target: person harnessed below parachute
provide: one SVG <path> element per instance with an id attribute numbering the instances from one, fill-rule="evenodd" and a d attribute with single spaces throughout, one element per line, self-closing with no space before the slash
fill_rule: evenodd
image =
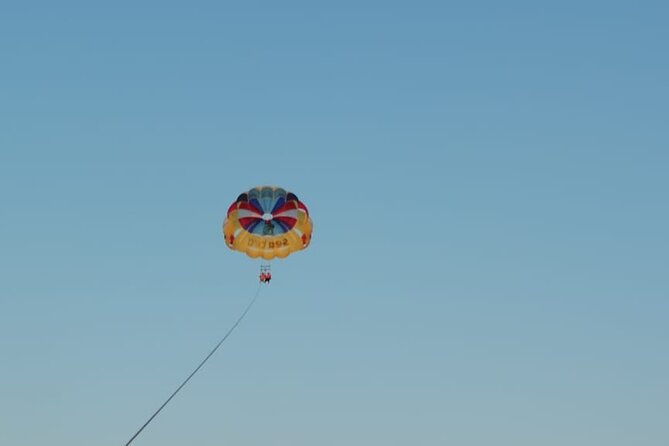
<path id="1" fill-rule="evenodd" d="M 269 284 L 271 280 L 272 276 L 271 275 L 271 268 L 269 263 L 262 263 L 260 269 L 260 273 L 259 278 L 261 283 L 265 283 Z"/>
<path id="2" fill-rule="evenodd" d="M 261 272 L 260 275 L 260 282 L 269 284 L 271 280 L 271 272 Z"/>

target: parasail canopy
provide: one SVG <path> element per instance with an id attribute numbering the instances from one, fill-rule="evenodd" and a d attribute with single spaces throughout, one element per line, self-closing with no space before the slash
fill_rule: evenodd
<path id="1" fill-rule="evenodd" d="M 278 257 L 283 258 L 294 252 L 304 249 L 309 245 L 311 239 L 313 224 L 306 206 L 292 193 L 278 187 L 263 186 L 254 188 L 239 195 L 236 201 L 229 207 L 226 218 L 223 224 L 223 231 L 227 246 L 231 249 L 242 252 L 253 258 L 261 257 L 268 260 Z"/>

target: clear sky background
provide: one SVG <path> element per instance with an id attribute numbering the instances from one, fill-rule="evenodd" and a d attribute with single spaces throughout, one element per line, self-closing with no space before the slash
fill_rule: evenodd
<path id="1" fill-rule="evenodd" d="M 0 445 L 122 446 L 231 325 L 256 288 L 259 263 L 226 248 L 219 229 L 228 206 L 244 189 L 272 183 L 294 191 L 310 208 L 316 229 L 310 249 L 273 263 L 274 279 L 232 338 L 133 444 L 137 446 L 230 445 L 322 446 L 357 445 L 661 446 L 669 443 L 669 259 L 668 12 L 665 2 L 302 2 L 111 2 L 10 2 L 0 4 Z"/>

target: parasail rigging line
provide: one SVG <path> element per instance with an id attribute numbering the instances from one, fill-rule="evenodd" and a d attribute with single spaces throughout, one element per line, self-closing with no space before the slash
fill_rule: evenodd
<path id="1" fill-rule="evenodd" d="M 237 320 L 214 347 L 192 372 L 176 389 L 154 413 L 149 418 L 127 442 L 124 446 L 129 446 L 135 439 L 153 420 L 162 410 L 176 395 L 205 364 L 214 354 L 241 322 L 249 311 L 259 296 L 262 285 L 260 283 L 255 293 L 255 294 Z"/>

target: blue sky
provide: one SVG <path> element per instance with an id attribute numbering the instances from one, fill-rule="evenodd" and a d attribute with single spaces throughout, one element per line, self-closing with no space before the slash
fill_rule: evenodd
<path id="1" fill-rule="evenodd" d="M 310 249 L 273 263 L 274 279 L 242 325 L 195 379 L 133 444 L 139 445 L 447 445 L 665 445 L 669 436 L 666 420 L 669 385 L 668 270 L 669 182 L 667 7 L 663 3 L 601 2 L 474 2 L 467 4 L 374 2 L 240 4 L 143 2 L 106 5 L 43 2 L 0 5 L 0 443 L 15 445 L 122 445 L 230 326 L 255 290 L 259 263 L 227 249 L 219 231 L 227 208 L 240 192 L 256 185 L 276 184 L 295 192 L 310 208 L 316 230 Z"/>

